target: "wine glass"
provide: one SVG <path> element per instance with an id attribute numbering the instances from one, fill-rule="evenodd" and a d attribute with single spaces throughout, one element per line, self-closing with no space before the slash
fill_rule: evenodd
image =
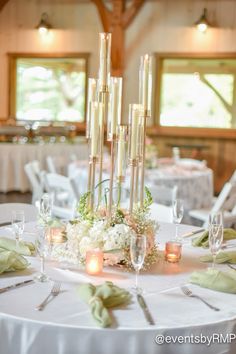
<path id="1" fill-rule="evenodd" d="M 184 210 L 183 201 L 182 199 L 175 199 L 173 202 L 172 207 L 172 211 L 173 221 L 175 225 L 175 239 L 176 241 L 180 241 L 178 235 L 178 226 L 179 224 L 182 220 L 184 214 Z"/>
<path id="2" fill-rule="evenodd" d="M 215 214 L 211 214 L 209 217 L 209 246 L 213 259 L 212 268 L 214 269 L 215 268 L 216 258 L 221 248 L 223 240 L 223 230 L 222 213 L 217 213 Z"/>
<path id="3" fill-rule="evenodd" d="M 53 202 L 52 200 L 52 196 L 47 193 L 44 193 L 40 201 L 40 206 L 39 211 L 40 217 L 45 225 L 47 224 L 50 219 L 52 215 L 52 206 Z"/>
<path id="4" fill-rule="evenodd" d="M 213 213 L 209 215 L 209 225 L 216 224 L 214 225 L 218 225 L 222 224 L 223 226 L 223 217 L 221 212 L 216 212 L 218 213 Z"/>
<path id="5" fill-rule="evenodd" d="M 14 211 L 13 209 L 12 214 L 12 228 L 15 235 L 16 243 L 16 251 L 18 250 L 19 246 L 19 242 L 24 230 L 25 217 L 24 212 L 25 211 Z"/>
<path id="6" fill-rule="evenodd" d="M 131 261 L 134 268 L 136 272 L 135 282 L 135 286 L 134 289 L 136 293 L 141 293 L 142 289 L 138 287 L 138 277 L 140 269 L 142 268 L 145 257 L 146 251 L 146 236 L 142 235 L 133 235 L 131 238 L 130 247 L 130 251 Z"/>
<path id="7" fill-rule="evenodd" d="M 40 258 L 40 273 L 35 276 L 34 279 L 37 281 L 41 282 L 45 282 L 49 280 L 49 278 L 47 274 L 45 272 L 45 268 L 44 264 L 45 262 L 45 258 L 48 254 L 50 245 L 47 239 L 47 234 L 45 228 L 42 226 L 37 226 L 37 237 L 35 242 L 36 250 L 36 251 Z"/>

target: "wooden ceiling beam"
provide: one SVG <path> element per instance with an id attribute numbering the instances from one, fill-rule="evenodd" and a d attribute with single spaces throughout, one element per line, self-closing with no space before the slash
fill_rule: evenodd
<path id="1" fill-rule="evenodd" d="M 134 19 L 137 14 L 141 8 L 144 4 L 144 0 L 131 0 L 129 6 L 126 6 L 127 4 L 126 0 L 111 0 L 112 5 L 109 10 L 104 1 L 106 0 L 91 0 L 96 6 L 101 19 L 102 24 L 105 32 L 111 32 L 112 34 L 111 54 L 112 70 L 112 76 L 122 76 L 123 74 L 125 63 L 124 57 L 125 47 L 125 31 Z"/>
<path id="2" fill-rule="evenodd" d="M 9 0 L 0 0 L 0 12 L 6 4 Z"/>

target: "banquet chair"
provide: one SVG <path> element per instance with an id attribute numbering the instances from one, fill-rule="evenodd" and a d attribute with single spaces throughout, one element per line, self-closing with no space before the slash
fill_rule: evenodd
<path id="1" fill-rule="evenodd" d="M 56 167 L 56 165 L 53 157 L 51 156 L 47 156 L 46 159 L 47 168 L 50 173 L 55 173 L 59 172 Z"/>
<path id="2" fill-rule="evenodd" d="M 231 183 L 236 183 L 236 170 L 235 170 L 231 177 L 229 181 Z"/>
<path id="3" fill-rule="evenodd" d="M 172 208 L 169 206 L 153 203 L 150 207 L 150 218 L 158 222 L 165 222 L 170 223 L 173 221 L 172 214 Z"/>
<path id="4" fill-rule="evenodd" d="M 52 211 L 54 216 L 61 218 L 69 219 L 75 216 L 75 208 L 80 196 L 77 188 L 74 179 L 61 175 L 53 173 L 45 173 L 45 180 L 46 190 L 48 190 L 53 197 L 53 206 Z"/>
<path id="5" fill-rule="evenodd" d="M 57 173 L 62 175 L 66 175 L 66 170 L 67 165 L 70 160 L 71 155 L 67 157 L 63 156 L 50 156 L 50 155 L 46 157 L 46 162 L 47 168 L 49 173 Z"/>
<path id="6" fill-rule="evenodd" d="M 3 225 L 10 224 L 12 220 L 12 211 L 24 211 L 25 218 L 25 222 L 33 221 L 37 221 L 38 210 L 35 206 L 31 204 L 19 203 L 4 203 L 0 204 L 0 225 Z"/>
<path id="7" fill-rule="evenodd" d="M 35 204 L 41 197 L 44 192 L 42 176 L 41 173 L 39 163 L 37 160 L 35 160 L 26 164 L 24 167 L 25 172 L 29 180 L 31 186 L 32 194 L 32 204 L 36 205 Z"/>
<path id="8" fill-rule="evenodd" d="M 208 227 L 208 221 L 209 215 L 214 213 L 221 212 L 223 213 L 223 217 L 224 227 L 230 227 L 236 223 L 236 184 L 234 183 L 227 182 L 223 187 L 219 195 L 215 200 L 214 205 L 210 208 L 206 209 L 190 210 L 189 212 L 189 216 L 200 221 L 203 227 Z"/>
<path id="9" fill-rule="evenodd" d="M 174 199 L 176 199 L 177 195 L 178 187 L 176 186 L 172 187 L 167 187 L 163 185 L 150 184 L 148 187 L 152 195 L 154 203 L 156 203 L 168 206 L 172 205 Z"/>

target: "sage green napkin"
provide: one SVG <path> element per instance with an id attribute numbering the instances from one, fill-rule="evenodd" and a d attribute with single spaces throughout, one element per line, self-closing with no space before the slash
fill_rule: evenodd
<path id="1" fill-rule="evenodd" d="M 101 285 L 95 286 L 90 283 L 84 284 L 77 288 L 77 292 L 81 299 L 87 303 L 90 306 L 91 312 L 98 325 L 102 327 L 109 327 L 112 323 L 112 319 L 107 309 L 121 305 L 129 302 L 131 297 L 129 292 L 115 285 L 111 281 L 107 281 Z"/>
<path id="2" fill-rule="evenodd" d="M 236 262 L 236 251 L 231 251 L 227 252 L 220 252 L 216 257 L 216 263 L 230 263 L 235 264 Z M 212 262 L 213 260 L 213 258 L 211 254 L 206 254 L 208 255 L 202 256 L 200 257 L 200 261 L 205 262 Z"/>
<path id="3" fill-rule="evenodd" d="M 17 248 L 16 245 L 16 240 L 7 238 L 5 237 L 0 237 L 0 248 L 11 251 L 14 251 L 22 255 L 28 256 L 32 255 L 35 251 L 35 247 L 33 243 L 29 242 L 21 241 L 19 241 Z"/>
<path id="4" fill-rule="evenodd" d="M 236 271 L 232 270 L 225 272 L 215 269 L 211 268 L 213 269 L 209 269 L 206 271 L 199 271 L 192 273 L 191 277 L 190 278 L 190 282 L 198 285 L 202 287 L 222 292 L 231 293 L 235 294 L 236 292 Z"/>
<path id="5" fill-rule="evenodd" d="M 17 253 L 13 251 L 5 250 L 7 249 L 0 248 L 0 274 L 4 272 L 16 271 L 25 269 L 29 264 L 25 258 Z"/>
<path id="6" fill-rule="evenodd" d="M 203 233 L 203 234 L 198 237 L 194 238 L 192 241 L 192 245 L 196 247 L 201 247 L 208 248 L 209 246 L 208 238 L 209 236 L 209 232 L 208 230 L 204 232 Z M 236 239 L 236 230 L 230 228 L 226 228 L 225 230 L 224 228 L 223 237 L 224 241 L 228 241 L 234 239 Z"/>

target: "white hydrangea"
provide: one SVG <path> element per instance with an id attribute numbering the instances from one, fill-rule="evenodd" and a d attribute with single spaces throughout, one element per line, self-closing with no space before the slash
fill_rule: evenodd
<path id="1" fill-rule="evenodd" d="M 107 229 L 107 233 L 104 236 L 104 250 L 108 251 L 109 250 L 119 249 L 123 249 L 129 246 L 131 236 L 136 233 L 128 226 L 124 224 L 116 224 L 116 225 Z"/>

